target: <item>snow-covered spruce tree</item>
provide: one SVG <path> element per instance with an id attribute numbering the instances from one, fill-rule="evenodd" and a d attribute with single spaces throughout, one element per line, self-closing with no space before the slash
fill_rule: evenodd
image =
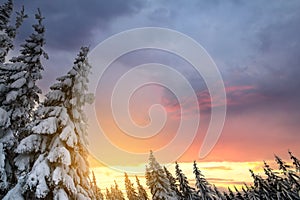
<path id="1" fill-rule="evenodd" d="M 288 152 L 290 156 L 290 158 L 293 162 L 294 170 L 295 171 L 291 170 L 290 171 L 289 179 L 293 181 L 291 181 L 292 183 L 292 191 L 298 194 L 300 200 L 300 160 L 296 157 L 293 155 L 291 151 L 288 151 Z"/>
<path id="2" fill-rule="evenodd" d="M 0 63 L 4 63 L 5 62 L 5 58 L 10 50 L 13 48 L 13 41 L 16 35 L 17 30 L 21 25 L 25 17 L 26 19 L 27 17 L 28 16 L 24 14 L 24 6 L 20 12 L 16 12 L 17 15 L 15 24 L 13 27 L 10 23 L 10 21 L 13 9 L 13 4 L 12 0 L 8 0 L 8 1 L 0 6 Z"/>
<path id="3" fill-rule="evenodd" d="M 170 187 L 171 190 L 174 191 L 178 198 L 178 199 L 182 198 L 181 194 L 178 189 L 176 182 L 176 180 L 166 167 L 164 165 L 164 170 L 167 177 L 169 181 Z"/>
<path id="4" fill-rule="evenodd" d="M 240 191 L 238 190 L 236 186 L 234 186 L 235 192 L 235 199 L 238 200 L 244 200 L 244 198 Z"/>
<path id="5" fill-rule="evenodd" d="M 111 186 L 111 190 L 110 195 L 111 195 L 111 199 L 116 200 L 125 200 L 124 196 L 122 192 L 119 188 L 118 183 L 117 185 L 116 181 L 114 181 L 114 186 Z"/>
<path id="6" fill-rule="evenodd" d="M 103 200 L 104 198 L 103 193 L 102 195 L 101 190 L 97 185 L 96 178 L 93 170 L 92 173 L 92 179 L 91 184 L 90 184 L 92 189 L 95 196 L 95 199 L 98 200 Z"/>
<path id="7" fill-rule="evenodd" d="M 281 170 L 283 177 L 284 178 L 277 182 L 277 196 L 284 199 L 300 199 L 300 194 L 299 196 L 300 188 L 300 178 L 292 169 L 291 171 L 291 166 L 285 163 L 282 159 L 277 156 L 275 156 L 275 159 L 277 163 L 279 166 L 279 170 Z"/>
<path id="8" fill-rule="evenodd" d="M 230 197 L 224 190 L 223 194 L 226 200 L 232 200 L 232 198 L 230 198 Z"/>
<path id="9" fill-rule="evenodd" d="M 201 172 L 197 166 L 196 160 L 195 162 L 194 160 L 193 167 L 193 172 L 195 176 L 195 178 L 196 184 L 195 184 L 197 191 L 196 191 L 201 200 L 209 200 L 218 199 L 217 196 L 214 191 L 211 187 L 211 186 L 207 181 L 204 176 Z"/>
<path id="10" fill-rule="evenodd" d="M 247 185 L 247 184 L 244 183 L 244 187 L 243 185 L 242 188 L 243 193 L 242 191 L 243 195 L 244 200 L 245 199 L 249 199 L 249 189 Z"/>
<path id="11" fill-rule="evenodd" d="M 236 198 L 235 194 L 233 192 L 230 188 L 229 186 L 228 188 L 228 195 L 230 199 L 234 199 L 235 200 Z"/>
<path id="12" fill-rule="evenodd" d="M 254 185 L 249 188 L 246 184 L 246 189 L 243 189 L 244 193 L 244 198 L 252 199 L 256 200 L 265 199 L 294 199 L 300 199 L 300 192 L 299 186 L 300 182 L 300 178 L 297 174 L 297 172 L 291 169 L 292 167 L 284 162 L 282 159 L 277 156 L 274 157 L 276 161 L 279 166 L 279 170 L 281 170 L 281 175 L 277 172 L 272 170 L 268 164 L 264 161 L 264 170 L 266 177 L 265 179 L 261 176 L 254 174 L 252 170 L 250 170 L 251 175 L 254 180 Z M 296 157 L 292 160 L 295 162 Z M 289 152 L 290 156 L 292 154 Z"/>
<path id="13" fill-rule="evenodd" d="M 107 187 L 106 189 L 106 193 L 105 194 L 106 200 L 114 200 L 112 197 L 111 193 Z"/>
<path id="14" fill-rule="evenodd" d="M 269 198 L 272 194 L 272 190 L 271 192 L 270 188 L 266 182 L 261 176 L 254 174 L 255 173 L 251 170 L 249 170 L 253 179 L 254 184 L 252 190 L 252 196 L 258 196 L 260 200 L 261 199 L 269 199 Z"/>
<path id="15" fill-rule="evenodd" d="M 188 200 L 200 199 L 197 194 L 196 195 L 195 189 L 190 186 L 187 178 L 179 167 L 178 163 L 176 161 L 175 165 L 176 173 L 176 178 L 179 184 L 179 190 L 183 199 Z"/>
<path id="16" fill-rule="evenodd" d="M 45 30 L 42 24 L 42 17 L 40 11 L 36 15 L 36 19 L 38 20 L 38 24 L 33 25 L 34 31 L 22 46 L 20 57 L 10 59 L 14 63 L 9 63 L 5 65 L 0 72 L 0 76 L 5 76 L 5 83 L 6 83 L 4 91 L 2 89 L 1 96 L 2 99 L 1 104 L 1 108 L 7 112 L 8 116 L 8 122 L 9 126 L 3 127 L 6 134 L 3 134 L 7 140 L 17 140 L 12 142 L 11 142 L 14 146 L 18 141 L 26 132 L 27 126 L 33 118 L 33 110 L 39 102 L 38 94 L 42 91 L 36 86 L 36 82 L 41 78 L 41 72 L 43 68 L 41 61 L 41 56 L 48 58 L 47 55 L 42 48 L 45 42 L 44 35 Z M 21 11 L 20 17 L 24 15 L 24 11 Z M 10 158 L 14 158 L 14 154 L 10 154 Z"/>
<path id="17" fill-rule="evenodd" d="M 38 102 L 38 96 L 35 87 L 37 87 L 35 84 L 38 79 L 35 79 L 30 76 L 31 72 L 35 70 L 37 73 L 41 69 L 35 69 L 25 62 L 21 61 L 20 62 L 10 63 L 0 63 L 0 113 L 1 117 L 0 124 L 0 150 L 1 154 L 0 175 L 0 197 L 16 184 L 17 180 L 16 175 L 16 169 L 14 165 L 15 152 L 14 151 L 20 139 L 20 134 L 25 132 L 27 125 L 31 122 L 34 105 L 35 107 Z M 23 20 L 26 16 L 23 8 L 21 12 L 17 14 L 17 21 L 15 27 L 10 27 L 5 30 L 10 39 L 14 38 L 17 29 L 21 24 Z M 31 62 L 37 65 L 41 65 L 40 60 L 40 55 L 37 53 L 31 52 L 30 56 L 35 56 L 36 60 Z M 33 46 L 43 46 L 36 41 L 26 41 L 25 46 L 29 43 Z M 32 34 L 32 37 L 36 36 L 43 40 L 43 32 L 40 34 Z M 8 46 L 5 52 L 2 56 L 6 56 Z M 12 3 L 8 1 L 7 5 L 12 5 Z M 0 19 L 3 20 L 4 13 Z M 2 6 L 0 10 L 4 7 Z"/>
<path id="18" fill-rule="evenodd" d="M 125 179 L 125 185 L 127 197 L 130 200 L 136 200 L 140 199 L 138 197 L 137 191 L 136 193 L 134 186 L 133 188 L 133 183 L 131 183 L 130 178 L 129 180 L 128 176 L 126 172 L 124 173 Z"/>
<path id="19" fill-rule="evenodd" d="M 139 180 L 137 176 L 136 177 L 135 175 L 136 179 L 138 194 L 138 199 L 141 200 L 149 200 L 148 195 L 146 191 L 142 185 L 141 185 Z"/>
<path id="20" fill-rule="evenodd" d="M 125 200 L 124 196 L 122 192 L 119 188 L 117 183 L 116 182 L 115 180 L 114 182 L 114 186 L 111 186 L 110 191 L 107 187 L 106 189 L 106 192 L 105 197 L 106 195 L 106 200 Z"/>
<path id="21" fill-rule="evenodd" d="M 225 198 L 215 185 L 213 185 L 213 190 L 217 197 L 217 199 L 221 200 L 225 199 Z"/>
<path id="22" fill-rule="evenodd" d="M 13 42 L 11 37 L 9 37 L 8 32 L 10 28 L 10 20 L 13 9 L 13 4 L 12 0 L 8 0 L 8 1 L 0 6 L 0 63 L 4 63 L 5 62 L 5 58 L 9 50 L 13 48 Z"/>
<path id="23" fill-rule="evenodd" d="M 89 180 L 89 168 L 87 160 L 88 152 L 86 148 L 87 120 L 82 107 L 87 103 L 92 103 L 93 99 L 93 95 L 87 93 L 88 87 L 88 77 L 91 67 L 87 61 L 88 47 L 82 47 L 80 52 L 75 60 L 73 67 L 65 76 L 58 78 L 58 82 L 50 87 L 51 91 L 46 96 L 43 106 L 39 107 L 37 111 L 38 118 L 32 123 L 31 133 L 21 141 L 16 151 L 19 155 L 16 160 L 16 164 L 19 169 L 30 173 L 24 173 L 23 182 L 23 192 L 25 199 L 34 199 L 38 198 L 53 199 L 95 199 Z"/>
<path id="24" fill-rule="evenodd" d="M 266 177 L 265 181 L 268 186 L 269 190 L 269 196 L 273 198 L 275 198 L 279 195 L 280 196 L 282 191 L 281 191 L 283 180 L 283 178 L 276 174 L 266 162 L 264 162 L 264 170 Z"/>
<path id="25" fill-rule="evenodd" d="M 293 162 L 293 164 L 295 168 L 296 173 L 300 173 L 300 160 L 293 155 L 291 151 L 288 151 L 288 152 L 290 156 L 290 158 Z"/>
<path id="26" fill-rule="evenodd" d="M 145 173 L 146 179 L 146 183 L 152 195 L 152 200 L 174 200 L 178 199 L 175 193 L 171 190 L 168 178 L 166 176 L 163 169 L 160 165 L 156 160 L 154 156 L 152 151 L 150 151 L 149 162 L 148 166 L 146 166 L 146 175 Z"/>
<path id="27" fill-rule="evenodd" d="M 247 187 L 246 188 L 244 191 L 245 195 L 245 199 L 254 200 L 261 200 L 260 196 L 253 186 L 249 187 L 251 188 Z"/>
<path id="28" fill-rule="evenodd" d="M 45 28 L 43 24 L 43 17 L 39 9 L 35 15 L 35 19 L 39 22 L 33 25 L 34 33 L 31 34 L 24 44 L 21 45 L 20 56 L 11 58 L 11 61 L 17 65 L 21 64 L 24 68 L 16 75 L 13 78 L 12 88 L 19 86 L 26 88 L 25 92 L 20 100 L 21 107 L 18 112 L 14 117 L 20 122 L 19 125 L 13 125 L 20 129 L 20 126 L 27 124 L 33 119 L 34 115 L 33 109 L 36 107 L 39 102 L 39 98 L 38 94 L 42 93 L 41 89 L 35 83 L 42 78 L 41 72 L 45 69 L 44 68 L 41 62 L 42 57 L 48 59 L 48 54 L 44 51 L 43 47 L 45 43 L 44 32 L 45 34 Z M 22 130 L 17 134 L 22 138 L 27 134 Z M 14 94 L 12 94 L 10 98 L 14 99 Z M 18 76 L 17 80 L 13 79 Z"/>

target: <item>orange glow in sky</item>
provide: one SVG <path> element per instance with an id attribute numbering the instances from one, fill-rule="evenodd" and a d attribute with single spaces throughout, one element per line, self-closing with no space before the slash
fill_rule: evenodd
<path id="1" fill-rule="evenodd" d="M 233 188 L 235 185 L 239 190 L 245 183 L 249 185 L 253 181 L 249 172 L 249 169 L 251 169 L 257 174 L 263 175 L 263 162 L 197 162 L 198 166 L 201 171 L 210 184 L 214 184 L 221 190 L 225 190 L 229 187 Z M 109 187 L 114 184 L 115 179 L 119 185 L 120 189 L 125 193 L 124 178 L 124 173 L 128 169 L 124 166 L 124 172 L 119 171 L 103 166 L 97 166 L 92 166 L 91 170 L 94 171 L 97 181 L 98 186 L 100 187 L 102 192 L 105 192 L 106 187 L 110 188 Z M 180 167 L 187 177 L 191 186 L 195 186 L 194 176 L 193 172 L 193 163 L 179 163 Z M 135 175 L 137 175 L 145 188 L 147 188 L 145 179 L 144 174 L 133 174 L 129 174 L 129 177 L 136 187 L 135 179 Z M 175 176 L 175 164 L 170 164 L 166 165 L 168 169 Z M 145 168 L 145 163 L 131 168 Z M 276 169 L 276 166 L 274 165 L 274 161 L 267 161 L 270 165 Z"/>

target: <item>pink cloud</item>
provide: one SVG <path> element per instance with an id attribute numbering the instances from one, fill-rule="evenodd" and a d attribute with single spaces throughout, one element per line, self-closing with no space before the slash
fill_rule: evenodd
<path id="1" fill-rule="evenodd" d="M 243 85 L 241 86 L 236 85 L 230 86 L 225 87 L 226 95 L 227 96 L 226 103 L 227 107 L 241 107 L 260 102 L 266 99 L 266 96 L 260 94 L 256 87 L 251 85 Z M 164 105 L 167 112 L 171 114 L 174 118 L 178 119 L 182 117 L 192 117 L 195 112 L 196 108 L 191 105 L 195 105 L 192 98 L 188 97 L 184 97 L 184 102 L 180 105 L 176 98 L 168 97 L 164 96 L 161 100 L 162 104 Z M 198 103 L 201 112 L 209 112 L 212 107 L 216 107 L 221 106 L 225 104 L 224 100 L 217 96 L 214 98 L 216 98 L 213 105 L 211 97 L 208 90 L 204 90 L 197 93 Z M 185 111 L 181 114 L 181 108 Z"/>
<path id="2" fill-rule="evenodd" d="M 241 86 L 229 86 L 225 88 L 225 89 L 227 93 L 232 92 L 243 91 L 247 90 L 251 90 L 256 89 L 254 86 L 248 85 L 245 85 Z"/>

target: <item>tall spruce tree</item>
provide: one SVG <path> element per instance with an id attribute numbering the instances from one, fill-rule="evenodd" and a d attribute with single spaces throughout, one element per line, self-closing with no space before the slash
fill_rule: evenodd
<path id="1" fill-rule="evenodd" d="M 27 16 L 24 12 L 24 6 L 20 12 L 16 12 L 16 21 L 14 25 L 10 24 L 13 8 L 13 4 L 12 0 L 8 0 L 7 2 L 1 5 L 0 6 L 0 63 L 4 63 L 9 50 L 13 49 L 13 43 L 15 36 L 16 38 L 17 29 L 22 25 L 23 21 Z"/>
<path id="2" fill-rule="evenodd" d="M 111 193 L 107 187 L 106 189 L 106 193 L 105 194 L 106 200 L 114 200 L 112 197 Z"/>
<path id="3" fill-rule="evenodd" d="M 238 190 L 236 186 L 234 186 L 235 192 L 235 199 L 238 200 L 244 200 L 244 198 L 240 191 Z"/>
<path id="4" fill-rule="evenodd" d="M 125 200 L 124 196 L 122 192 L 119 188 L 118 183 L 117 185 L 116 181 L 114 181 L 114 186 L 111 186 L 111 190 L 110 193 L 111 199 L 116 200 Z"/>
<path id="5" fill-rule="evenodd" d="M 8 1 L 0 6 L 0 63 L 4 63 L 5 62 L 5 58 L 8 52 L 13 46 L 13 42 L 11 37 L 9 36 L 10 24 L 11 15 L 13 10 L 13 4 L 12 0 L 8 0 Z"/>
<path id="6" fill-rule="evenodd" d="M 15 153 L 14 151 L 20 140 L 20 134 L 24 132 L 32 119 L 33 108 L 39 103 L 37 92 L 34 88 L 38 79 L 33 79 L 29 74 L 34 71 L 39 74 L 41 70 L 34 67 L 30 67 L 27 63 L 22 60 L 12 63 L 3 63 L 8 52 L 13 47 L 12 42 L 16 35 L 16 31 L 22 23 L 23 19 L 27 17 L 24 13 L 24 8 L 22 8 L 21 12 L 17 12 L 17 17 L 15 26 L 8 25 L 13 5 L 11 0 L 0 7 L 0 27 L 1 31 L 0 36 L 1 43 L 0 48 L 0 58 L 1 62 L 0 67 L 0 113 L 1 117 L 0 124 L 0 152 L 1 156 L 0 171 L 0 198 L 4 196 L 8 190 L 15 186 L 17 182 L 16 171 L 14 164 Z M 41 55 L 35 52 L 31 52 L 27 54 L 37 59 L 31 62 L 41 66 L 40 57 Z M 34 27 L 35 32 L 29 37 L 35 38 L 39 38 L 44 41 L 44 29 L 41 33 Z M 29 45 L 42 48 L 44 42 L 41 44 L 36 40 L 26 40 L 25 45 Z M 41 21 L 38 25 L 42 26 Z M 20 51 L 22 52 L 25 48 Z"/>
<path id="7" fill-rule="evenodd" d="M 149 200 L 148 195 L 146 191 L 142 185 L 141 185 L 139 180 L 137 176 L 136 177 L 135 175 L 136 179 L 138 194 L 138 199 L 141 200 Z"/>
<path id="8" fill-rule="evenodd" d="M 150 151 L 149 162 L 147 167 L 146 165 L 146 175 L 145 173 L 146 179 L 146 183 L 152 195 L 152 199 L 155 200 L 174 200 L 179 198 L 176 198 L 176 194 L 170 189 L 170 186 L 169 181 L 163 169 L 160 165 L 156 160 L 154 156 L 152 151 Z"/>
<path id="9" fill-rule="evenodd" d="M 195 191 L 195 189 L 190 186 L 188 181 L 187 178 L 179 167 L 179 165 L 176 161 L 175 165 L 176 173 L 176 177 L 179 184 L 179 190 L 183 199 L 188 200 L 200 199 L 199 198 Z"/>
<path id="10" fill-rule="evenodd" d="M 230 199 L 234 199 L 235 200 L 236 199 L 236 195 L 234 193 L 230 188 L 229 186 L 228 188 L 228 195 Z"/>
<path id="11" fill-rule="evenodd" d="M 42 92 L 40 88 L 35 84 L 38 80 L 42 79 L 42 72 L 44 68 L 41 62 L 42 57 L 48 59 L 48 54 L 44 51 L 43 47 L 45 43 L 44 32 L 45 34 L 45 28 L 43 24 L 44 17 L 42 15 L 39 9 L 35 15 L 35 19 L 39 22 L 33 25 L 34 33 L 33 32 L 22 46 L 21 44 L 20 56 L 11 58 L 11 61 L 17 65 L 21 65 L 19 73 L 14 76 L 13 77 L 12 89 L 23 87 L 22 93 L 19 89 L 18 93 L 23 96 L 19 99 L 20 108 L 15 109 L 18 112 L 13 115 L 13 120 L 18 120 L 19 124 L 14 124 L 14 129 L 19 130 L 18 133 L 19 137 L 23 138 L 26 134 L 26 130 L 23 130 L 23 126 L 28 123 L 33 119 L 34 115 L 33 111 L 39 102 L 39 96 Z M 8 100 L 14 100 L 15 96 L 12 91 L 8 94 L 11 94 L 11 98 Z M 14 77 L 18 77 L 17 81 Z M 9 101 L 6 103 L 10 103 Z"/>
<path id="12" fill-rule="evenodd" d="M 164 170 L 167 177 L 169 181 L 170 187 L 171 190 L 174 191 L 174 192 L 177 196 L 178 199 L 184 198 L 181 195 L 181 194 L 178 189 L 177 183 L 176 182 L 176 178 L 173 177 L 173 176 L 165 166 L 164 165 Z"/>
<path id="13" fill-rule="evenodd" d="M 88 76 L 91 68 L 87 60 L 88 48 L 83 47 L 75 60 L 73 67 L 65 76 L 58 78 L 58 82 L 50 87 L 51 91 L 46 96 L 46 98 L 42 106 L 37 109 L 37 115 L 40 117 L 32 123 L 31 133 L 21 141 L 16 151 L 19 155 L 16 160 L 16 164 L 21 171 L 24 170 L 23 177 L 20 177 L 20 184 L 23 184 L 23 192 L 26 199 L 44 198 L 63 199 L 95 199 L 88 177 L 89 177 L 89 168 L 87 160 L 88 152 L 86 148 L 87 120 L 82 107 L 87 103 L 92 103 L 93 99 L 93 95 L 88 93 Z"/>
<path id="14" fill-rule="evenodd" d="M 133 188 L 133 183 L 131 183 L 130 179 L 129 179 L 127 174 L 125 171 L 125 185 L 127 196 L 128 199 L 131 200 L 136 200 L 140 199 L 138 197 L 137 191 L 136 193 L 134 186 Z"/>
<path id="15" fill-rule="evenodd" d="M 201 200 L 210 200 L 217 199 L 217 196 L 214 191 L 211 187 L 209 183 L 207 181 L 204 176 L 201 172 L 197 166 L 196 160 L 195 162 L 194 160 L 193 167 L 193 172 L 195 176 L 196 184 L 195 184 L 197 191 L 196 191 Z"/>
<path id="16" fill-rule="evenodd" d="M 5 164 L 6 172 L 10 173 L 8 177 L 8 181 L 11 185 L 10 189 L 17 184 L 17 178 L 16 176 L 18 173 L 14 165 L 15 154 L 15 150 L 20 140 L 28 131 L 29 125 L 33 119 L 33 111 L 39 102 L 38 94 L 42 91 L 36 86 L 36 82 L 41 78 L 41 72 L 43 69 L 41 62 L 41 56 L 45 56 L 47 58 L 46 54 L 42 48 L 45 42 L 44 39 L 44 27 L 42 24 L 42 17 L 40 11 L 36 15 L 36 19 L 38 20 L 38 24 L 33 25 L 34 31 L 22 46 L 21 52 L 20 56 L 11 60 L 13 63 L 6 64 L 6 91 L 2 95 L 3 100 L 2 103 L 1 108 L 7 112 L 7 121 L 5 126 L 0 127 L 2 130 L 0 141 L 3 145 L 3 149 L 5 160 Z M 35 49 L 31 51 L 28 50 L 29 47 Z M 4 70 L 2 70 L 2 76 Z M 10 193 L 14 195 L 14 192 Z"/>
<path id="17" fill-rule="evenodd" d="M 288 152 L 290 156 L 290 158 L 293 162 L 293 164 L 295 168 L 296 173 L 300 173 L 300 160 L 294 156 L 290 150 Z"/>
<path id="18" fill-rule="evenodd" d="M 14 70 L 10 71 L 11 64 L 5 63 L 6 58 L 9 51 L 9 50 L 13 49 L 13 41 L 16 35 L 17 31 L 18 28 L 22 25 L 23 21 L 27 16 L 24 11 L 24 6 L 20 12 L 16 12 L 16 19 L 15 26 L 10 25 L 10 20 L 13 8 L 13 4 L 11 0 L 8 0 L 7 2 L 0 6 L 0 105 L 2 105 L 4 100 L 5 100 L 6 94 L 9 90 L 9 88 L 7 82 L 8 77 L 11 75 Z"/>
<path id="19" fill-rule="evenodd" d="M 214 184 L 213 189 L 213 190 L 217 197 L 216 199 L 221 200 L 225 199 L 225 198 L 216 186 Z"/>
<path id="20" fill-rule="evenodd" d="M 97 185 L 96 177 L 95 176 L 94 171 L 92 171 L 92 174 L 91 187 L 95 196 L 95 199 L 98 200 L 103 200 L 104 198 L 103 193 L 102 195 L 101 190 Z"/>
<path id="21" fill-rule="evenodd" d="M 251 170 L 249 170 L 253 179 L 254 184 L 252 192 L 253 195 L 251 196 L 258 196 L 260 200 L 261 199 L 268 199 L 272 194 L 272 192 L 271 192 L 273 188 L 270 188 L 268 184 L 266 184 L 266 181 L 259 175 L 253 174 L 255 173 Z"/>
<path id="22" fill-rule="evenodd" d="M 300 194 L 299 196 L 300 188 L 300 177 L 292 170 L 291 169 L 292 167 L 280 158 L 281 157 L 275 156 L 275 160 L 279 166 L 279 170 L 281 170 L 282 175 L 284 178 L 280 180 L 282 181 L 277 181 L 277 196 L 284 199 L 300 199 Z"/>

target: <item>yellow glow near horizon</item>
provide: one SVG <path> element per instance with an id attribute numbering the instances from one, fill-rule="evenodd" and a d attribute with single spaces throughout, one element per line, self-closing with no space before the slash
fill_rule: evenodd
<path id="1" fill-rule="evenodd" d="M 199 168 L 207 180 L 212 184 L 216 185 L 220 190 L 224 190 L 228 187 L 232 188 L 235 184 L 235 186 L 240 189 L 244 183 L 251 184 L 252 182 L 251 174 L 249 173 L 249 169 L 251 169 L 257 174 L 263 174 L 263 162 L 199 162 L 197 164 Z M 124 167 L 124 172 L 120 172 L 108 167 L 98 166 L 91 169 L 94 172 L 97 179 L 97 184 L 101 189 L 104 194 L 106 188 L 110 188 L 110 186 L 114 184 L 114 179 L 118 183 L 119 187 L 124 193 L 125 197 L 126 195 L 124 181 L 124 173 L 127 168 L 133 169 L 134 167 Z M 179 165 L 182 170 L 187 177 L 191 186 L 195 186 L 195 183 L 193 171 L 193 163 L 179 163 Z M 145 178 L 143 174 L 136 174 L 139 178 L 142 185 L 147 189 L 146 182 Z M 166 165 L 170 172 L 175 176 L 175 164 Z M 128 174 L 131 181 L 136 188 L 135 174 Z M 135 167 L 142 168 L 141 167 L 145 168 L 145 163 L 140 165 Z M 274 161 L 269 161 L 270 164 L 273 165 Z"/>

